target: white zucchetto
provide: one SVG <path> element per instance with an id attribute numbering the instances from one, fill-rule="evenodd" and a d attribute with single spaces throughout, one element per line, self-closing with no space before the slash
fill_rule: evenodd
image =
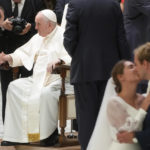
<path id="1" fill-rule="evenodd" d="M 57 22 L 57 19 L 55 13 L 51 10 L 47 9 L 43 9 L 45 10 L 40 11 L 47 19 L 48 17 L 48 20 L 55 22 Z"/>

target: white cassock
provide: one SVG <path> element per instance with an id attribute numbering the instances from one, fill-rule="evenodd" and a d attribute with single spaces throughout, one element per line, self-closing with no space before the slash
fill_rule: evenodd
<path id="1" fill-rule="evenodd" d="M 58 117 L 58 101 L 60 93 L 60 76 L 48 73 L 47 72 L 47 64 L 59 58 L 62 59 L 66 63 L 70 63 L 71 59 L 67 53 L 63 46 L 63 34 L 64 30 L 60 27 L 57 26 L 48 36 L 43 38 L 37 34 L 32 37 L 30 41 L 21 47 L 17 49 L 14 53 L 10 54 L 13 60 L 13 64 L 10 64 L 12 67 L 24 65 L 29 71 L 34 65 L 33 74 L 31 77 L 18 79 L 10 83 L 7 93 L 7 99 L 4 129 L 4 135 L 3 140 L 8 141 L 24 143 L 28 142 L 32 142 L 44 139 L 51 135 L 57 127 Z M 71 85 L 69 85 L 69 80 L 67 80 L 66 93 L 71 94 L 73 93 L 73 89 Z"/>

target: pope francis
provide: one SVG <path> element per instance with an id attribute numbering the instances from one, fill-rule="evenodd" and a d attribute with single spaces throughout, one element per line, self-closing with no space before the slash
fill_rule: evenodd
<path id="1" fill-rule="evenodd" d="M 41 10 L 37 15 L 35 19 L 36 24 L 36 28 L 38 33 L 29 40 L 26 44 L 19 48 L 13 53 L 7 55 L 3 53 L 0 54 L 0 64 L 8 62 L 10 66 L 14 67 L 19 66 L 25 66 L 29 70 L 33 69 L 33 76 L 26 78 L 21 78 L 11 82 L 8 88 L 7 95 L 6 114 L 4 126 L 4 133 L 2 145 L 8 145 L 8 143 L 26 143 L 33 142 L 45 139 L 49 137 L 57 128 L 58 116 L 58 100 L 60 92 L 60 79 L 59 75 L 50 74 L 52 70 L 56 64 L 62 62 L 66 63 L 70 63 L 71 59 L 65 50 L 63 46 L 63 29 L 56 24 L 57 20 L 55 14 L 50 10 Z M 67 81 L 66 91 L 70 94 L 74 93 L 71 85 L 70 87 L 68 80 Z"/>

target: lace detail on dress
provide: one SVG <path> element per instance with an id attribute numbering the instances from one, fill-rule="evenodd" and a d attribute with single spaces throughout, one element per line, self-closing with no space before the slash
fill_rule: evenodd
<path id="1" fill-rule="evenodd" d="M 109 102 L 107 106 L 107 113 L 108 121 L 110 122 L 111 126 L 115 128 L 118 132 L 121 131 L 137 131 L 141 130 L 143 121 L 145 117 L 146 113 L 144 110 L 140 109 L 138 110 L 128 104 L 122 99 L 120 97 L 113 97 Z M 119 98 L 119 101 L 118 99 Z"/>

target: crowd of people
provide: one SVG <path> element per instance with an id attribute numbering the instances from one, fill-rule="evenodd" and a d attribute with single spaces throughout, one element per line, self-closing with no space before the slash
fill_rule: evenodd
<path id="1" fill-rule="evenodd" d="M 4 130 L 1 145 L 6 146 L 21 144 L 27 144 L 32 142 L 39 141 L 42 146 L 50 146 L 55 145 L 58 141 L 58 131 L 57 127 L 58 119 L 58 104 L 60 89 L 60 76 L 51 73 L 57 64 L 71 64 L 70 76 L 65 82 L 67 94 L 75 94 L 76 109 L 78 129 L 78 138 L 81 146 L 81 150 L 146 150 L 150 149 L 149 141 L 150 133 L 150 117 L 149 110 L 150 101 L 149 86 L 146 95 L 147 83 L 141 81 L 150 79 L 150 42 L 150 6 L 150 2 L 143 0 L 127 0 L 123 1 L 109 0 L 56 0 L 56 2 L 49 0 L 0 0 L 0 65 L 8 63 L 11 68 L 8 70 L 0 70 L 1 74 L 2 108 L 1 112 L 4 125 Z M 19 67 L 19 79 L 13 81 L 12 74 L 13 67 Z M 15 29 L 19 22 L 21 22 L 21 30 Z"/>

